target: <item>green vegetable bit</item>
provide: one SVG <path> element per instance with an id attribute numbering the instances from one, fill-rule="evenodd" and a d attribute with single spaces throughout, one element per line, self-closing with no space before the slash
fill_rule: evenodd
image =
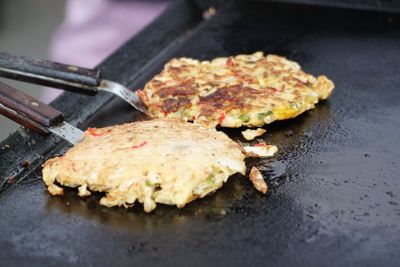
<path id="1" fill-rule="evenodd" d="M 246 122 L 250 121 L 250 117 L 248 115 L 244 114 L 243 114 L 239 116 L 239 119 L 244 122 Z"/>
<path id="2" fill-rule="evenodd" d="M 181 113 L 184 117 L 191 118 L 191 117 L 190 113 L 186 110 L 183 110 Z"/>
<path id="3" fill-rule="evenodd" d="M 214 182 L 214 175 L 211 175 L 206 178 L 206 183 L 211 184 Z"/>
<path id="4" fill-rule="evenodd" d="M 160 186 L 160 183 L 157 182 L 153 183 L 151 181 L 147 180 L 146 179 L 145 184 L 146 186 L 153 187 L 154 186 L 155 187 Z"/>
<path id="5" fill-rule="evenodd" d="M 257 116 L 258 119 L 261 120 L 262 120 L 266 117 L 270 115 L 272 115 L 273 112 L 272 111 L 268 111 L 266 112 L 258 113 Z"/>

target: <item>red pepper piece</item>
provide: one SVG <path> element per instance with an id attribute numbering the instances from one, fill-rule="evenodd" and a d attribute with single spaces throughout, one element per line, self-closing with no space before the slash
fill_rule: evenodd
<path id="1" fill-rule="evenodd" d="M 131 149 L 135 149 L 145 146 L 147 143 L 147 141 L 144 141 L 138 145 L 135 145 L 131 147 Z"/>
<path id="2" fill-rule="evenodd" d="M 96 128 L 88 128 L 86 132 L 90 135 L 96 137 L 102 136 L 108 134 L 109 134 L 113 131 L 112 130 L 108 130 L 102 133 L 98 133 L 96 130 Z"/>
<path id="3" fill-rule="evenodd" d="M 261 142 L 254 145 L 255 146 L 260 147 L 268 145 L 264 142 Z"/>
<path id="4" fill-rule="evenodd" d="M 219 124 L 221 124 L 223 122 L 226 117 L 225 113 L 221 113 L 219 117 Z"/>
<path id="5" fill-rule="evenodd" d="M 226 62 L 226 65 L 229 66 L 234 66 L 235 63 L 234 62 L 232 58 L 228 58 Z"/>

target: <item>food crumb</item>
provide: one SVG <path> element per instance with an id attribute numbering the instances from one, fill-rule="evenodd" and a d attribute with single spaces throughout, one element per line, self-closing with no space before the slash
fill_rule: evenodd
<path id="1" fill-rule="evenodd" d="M 266 194 L 268 190 L 268 187 L 260 171 L 256 167 L 252 167 L 251 172 L 250 170 L 249 178 L 253 185 L 256 189 L 264 194 Z"/>
<path id="2" fill-rule="evenodd" d="M 255 130 L 252 129 L 248 129 L 244 131 L 241 132 L 243 136 L 246 140 L 252 140 L 259 136 L 263 135 L 266 131 L 265 129 L 259 128 Z"/>
<path id="3" fill-rule="evenodd" d="M 30 162 L 28 160 L 24 160 L 20 165 L 21 167 L 28 168 L 30 166 Z"/>
<path id="4" fill-rule="evenodd" d="M 277 147 L 273 145 L 269 145 L 264 142 L 260 142 L 253 146 L 243 146 L 243 148 L 245 152 L 247 157 L 259 157 L 263 158 L 268 157 L 273 157 L 274 155 L 278 150 L 278 148 Z"/>
<path id="5" fill-rule="evenodd" d="M 15 181 L 13 176 L 9 176 L 7 179 L 7 183 L 9 184 L 13 184 Z"/>

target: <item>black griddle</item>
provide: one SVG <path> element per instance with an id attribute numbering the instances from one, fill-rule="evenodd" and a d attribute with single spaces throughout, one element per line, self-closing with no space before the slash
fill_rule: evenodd
<path id="1" fill-rule="evenodd" d="M 300 63 L 306 71 L 315 74 L 325 74 L 335 82 L 336 88 L 332 98 L 294 120 L 270 124 L 264 140 L 281 148 L 274 159 L 249 161 L 248 166 L 260 166 L 271 187 L 267 197 L 258 193 L 244 176 L 234 175 L 225 186 L 213 195 L 192 203 L 183 209 L 161 205 L 151 214 L 145 214 L 140 205 L 130 209 L 100 207 L 98 194 L 82 200 L 74 189 L 67 190 L 64 197 L 50 197 L 41 181 L 40 166 L 47 158 L 64 153 L 69 145 L 55 137 L 43 138 L 22 128 L 0 144 L 0 176 L 2 180 L 0 198 L 0 266 L 287 266 L 399 266 L 400 254 L 400 16 L 396 13 L 282 3 L 238 1 L 224 1 L 210 20 L 202 19 L 203 8 L 191 1 L 179 1 L 151 25 L 108 58 L 100 67 L 108 78 L 138 89 L 159 70 L 167 60 L 176 56 L 187 56 L 202 59 L 259 51 L 283 55 Z M 82 128 L 103 126 L 145 119 L 120 100 L 99 92 L 94 98 L 66 92 L 52 104 L 63 111 L 67 120 Z M 240 130 L 225 130 L 233 138 L 240 139 Z"/>

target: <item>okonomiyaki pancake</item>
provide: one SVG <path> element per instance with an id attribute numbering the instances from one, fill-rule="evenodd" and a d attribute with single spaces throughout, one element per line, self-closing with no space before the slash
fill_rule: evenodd
<path id="1" fill-rule="evenodd" d="M 192 200 L 203 197 L 221 187 L 232 174 L 239 173 L 245 174 L 246 169 L 244 160 L 245 156 L 240 145 L 233 141 L 224 133 L 178 119 L 165 118 L 113 126 L 104 128 L 89 128 L 86 132 L 83 140 L 68 151 L 64 156 L 56 157 L 45 162 L 43 169 L 43 179 L 50 193 L 54 195 L 63 194 L 63 189 L 60 185 L 71 187 L 78 187 L 79 196 L 89 196 L 92 190 L 107 193 L 99 202 L 108 207 L 115 206 L 130 207 L 137 201 L 143 204 L 145 212 L 150 212 L 156 208 L 156 203 L 160 203 L 182 207 Z"/>
<path id="2" fill-rule="evenodd" d="M 214 127 L 218 125 L 225 127 L 259 127 L 277 120 L 281 120 L 293 118 L 306 111 L 313 108 L 319 100 L 329 98 L 334 88 L 334 83 L 325 76 L 314 77 L 313 75 L 305 73 L 297 63 L 280 56 L 272 55 L 264 56 L 261 51 L 250 55 L 239 55 L 232 57 L 226 57 L 216 58 L 210 61 L 203 61 L 187 58 L 181 58 L 173 59 L 167 63 L 161 73 L 152 78 L 137 94 L 148 107 L 150 116 L 155 117 L 173 117 L 196 122 L 208 127 Z"/>

